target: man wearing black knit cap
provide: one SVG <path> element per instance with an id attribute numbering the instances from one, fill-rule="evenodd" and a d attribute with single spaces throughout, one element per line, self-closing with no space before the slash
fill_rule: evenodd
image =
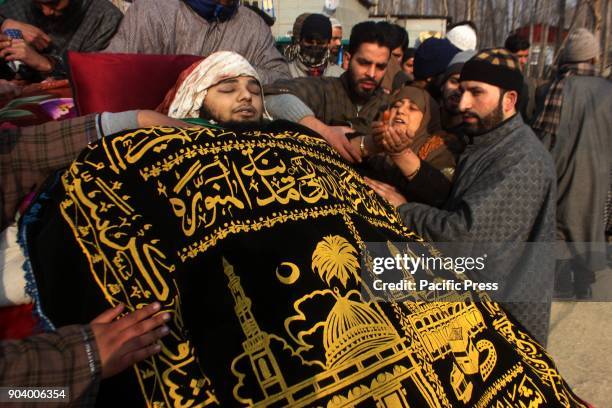
<path id="1" fill-rule="evenodd" d="M 415 53 L 413 69 L 415 81 L 413 85 L 426 89 L 436 101 L 440 99 L 440 89 L 446 68 L 455 55 L 461 51 L 456 47 L 447 39 L 440 39 L 431 37 L 424 41 L 417 49 Z"/>
<path id="2" fill-rule="evenodd" d="M 318 77 L 322 76 L 333 77 L 338 77 L 344 73 L 343 69 L 331 62 L 330 55 L 329 45 L 332 35 L 332 27 L 329 18 L 321 14 L 310 14 L 303 22 L 300 32 L 296 55 L 294 59 L 289 62 L 290 75 L 294 78 L 312 76 Z"/>
<path id="3" fill-rule="evenodd" d="M 396 205 L 406 224 L 426 240 L 441 242 L 451 242 L 456 245 L 469 243 L 470 255 L 487 257 L 487 267 L 478 273 L 466 274 L 469 280 L 498 283 L 498 290 L 490 293 L 542 344 L 546 343 L 553 283 L 554 259 L 550 242 L 554 242 L 556 187 L 556 177 L 551 157 L 532 131 L 517 113 L 516 104 L 523 81 L 518 62 L 508 51 L 502 49 L 482 50 L 465 64 L 460 77 L 463 93 L 459 107 L 462 113 L 467 146 L 457 163 L 453 188 L 446 204 L 440 209 L 417 203 L 408 203 L 393 187 L 377 182 L 371 182 L 372 189 Z"/>

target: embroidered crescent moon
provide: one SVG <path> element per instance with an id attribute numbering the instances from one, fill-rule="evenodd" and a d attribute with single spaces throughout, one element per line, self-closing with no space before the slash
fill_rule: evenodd
<path id="1" fill-rule="evenodd" d="M 279 273 L 279 269 L 277 266 L 276 272 L 276 276 L 282 284 L 290 285 L 296 282 L 300 275 L 300 271 L 298 267 L 294 264 L 289 262 L 284 262 L 279 265 L 281 266 L 285 266 L 289 267 L 291 272 L 287 276 L 283 276 L 283 275 Z"/>

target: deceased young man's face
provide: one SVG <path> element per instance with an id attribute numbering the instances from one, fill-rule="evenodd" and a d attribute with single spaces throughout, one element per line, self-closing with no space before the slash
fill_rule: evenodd
<path id="1" fill-rule="evenodd" d="M 204 118 L 211 119 L 221 123 L 229 123 L 260 122 L 263 114 L 263 98 L 261 86 L 255 78 L 248 76 L 243 76 L 225 80 L 214 86 L 209 89 L 202 108 Z"/>

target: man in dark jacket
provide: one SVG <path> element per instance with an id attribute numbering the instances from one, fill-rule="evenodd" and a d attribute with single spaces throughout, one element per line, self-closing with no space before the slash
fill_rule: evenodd
<path id="1" fill-rule="evenodd" d="M 39 74 L 60 75 L 65 73 L 64 55 L 67 51 L 92 52 L 106 48 L 118 27 L 123 15 L 110 1 L 104 0 L 25 0 L 21 1 L 8 1 L 0 7 L 0 22 L 2 30 L 15 29 L 20 30 L 23 38 L 0 42 L 0 56 L 7 61 L 20 61 Z"/>
<path id="2" fill-rule="evenodd" d="M 520 95 L 518 105 L 518 109 L 522 116 L 525 122 L 529 124 L 533 121 L 536 108 L 536 91 L 539 85 L 538 80 L 527 76 L 526 75 Z M 530 47 L 531 45 L 528 39 L 518 34 L 511 34 L 505 41 L 504 48 L 511 52 L 518 60 L 522 71 L 524 72 L 529 61 Z"/>
<path id="3" fill-rule="evenodd" d="M 506 308 L 541 342 L 546 344 L 552 287 L 553 258 L 545 256 L 553 241 L 556 193 L 556 177 L 551 157 L 529 127 L 522 120 L 515 107 L 523 81 L 516 59 L 504 49 L 483 50 L 464 65 L 460 79 L 464 91 L 459 108 L 463 112 L 464 128 L 470 141 L 457 163 L 454 184 L 447 202 L 441 209 L 417 203 L 409 203 L 390 186 L 374 181 L 370 182 L 374 190 L 397 206 L 406 224 L 425 239 L 439 242 L 474 243 L 477 252 L 486 251 L 490 264 L 486 274 L 473 277 L 498 283 L 497 300 L 506 301 Z M 536 243 L 528 245 L 521 245 L 525 242 Z"/>
<path id="4" fill-rule="evenodd" d="M 349 51 L 350 59 L 348 71 L 338 78 L 301 78 L 279 81 L 270 86 L 264 87 L 268 112 L 276 119 L 285 119 L 300 123 L 319 133 L 345 159 L 353 163 L 361 160 L 360 152 L 351 145 L 346 135 L 357 131 L 364 134 L 369 132 L 371 123 L 387 105 L 388 101 L 380 86 L 391 55 L 391 50 L 382 24 L 369 21 L 355 25 L 351 33 Z"/>

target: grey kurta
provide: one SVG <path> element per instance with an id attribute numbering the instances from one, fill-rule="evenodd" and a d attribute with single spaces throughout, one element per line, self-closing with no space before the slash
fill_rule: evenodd
<path id="1" fill-rule="evenodd" d="M 494 130 L 475 137 L 459 158 L 455 173 L 455 179 L 448 202 L 440 209 L 417 203 L 404 204 L 399 209 L 405 223 L 427 240 L 440 242 L 477 243 L 479 248 L 488 248 L 489 261 L 495 261 L 494 275 L 470 277 L 495 280 L 500 283 L 499 295 L 507 299 L 541 299 L 541 301 L 506 304 L 506 308 L 541 342 L 545 343 L 547 335 L 551 293 L 543 293 L 542 288 L 552 291 L 554 259 L 532 250 L 520 254 L 512 243 L 530 242 L 543 243 L 554 241 L 556 187 L 556 177 L 551 157 L 529 127 L 524 124 L 520 115 L 516 115 Z"/>
<path id="2" fill-rule="evenodd" d="M 550 150 L 556 167 L 558 179 L 557 226 L 557 239 L 568 243 L 566 257 L 573 258 L 590 271 L 596 271 L 605 268 L 605 235 L 604 214 L 608 191 L 611 183 L 610 175 L 612 152 L 612 116 L 611 112 L 612 100 L 612 83 L 602 78 L 579 76 L 571 76 L 564 80 L 563 89 L 563 100 L 560 121 L 554 146 L 547 137 L 542 141 Z"/>
<path id="3" fill-rule="evenodd" d="M 227 21 L 210 23 L 200 16 L 181 0 L 137 0 L 128 10 L 117 33 L 105 51 L 119 53 L 170 54 L 183 54 L 207 56 L 216 51 L 231 51 L 241 54 L 255 67 L 264 84 L 271 83 L 277 80 L 290 78 L 287 63 L 277 49 L 270 30 L 261 17 L 248 8 L 240 6 L 234 16 Z"/>

